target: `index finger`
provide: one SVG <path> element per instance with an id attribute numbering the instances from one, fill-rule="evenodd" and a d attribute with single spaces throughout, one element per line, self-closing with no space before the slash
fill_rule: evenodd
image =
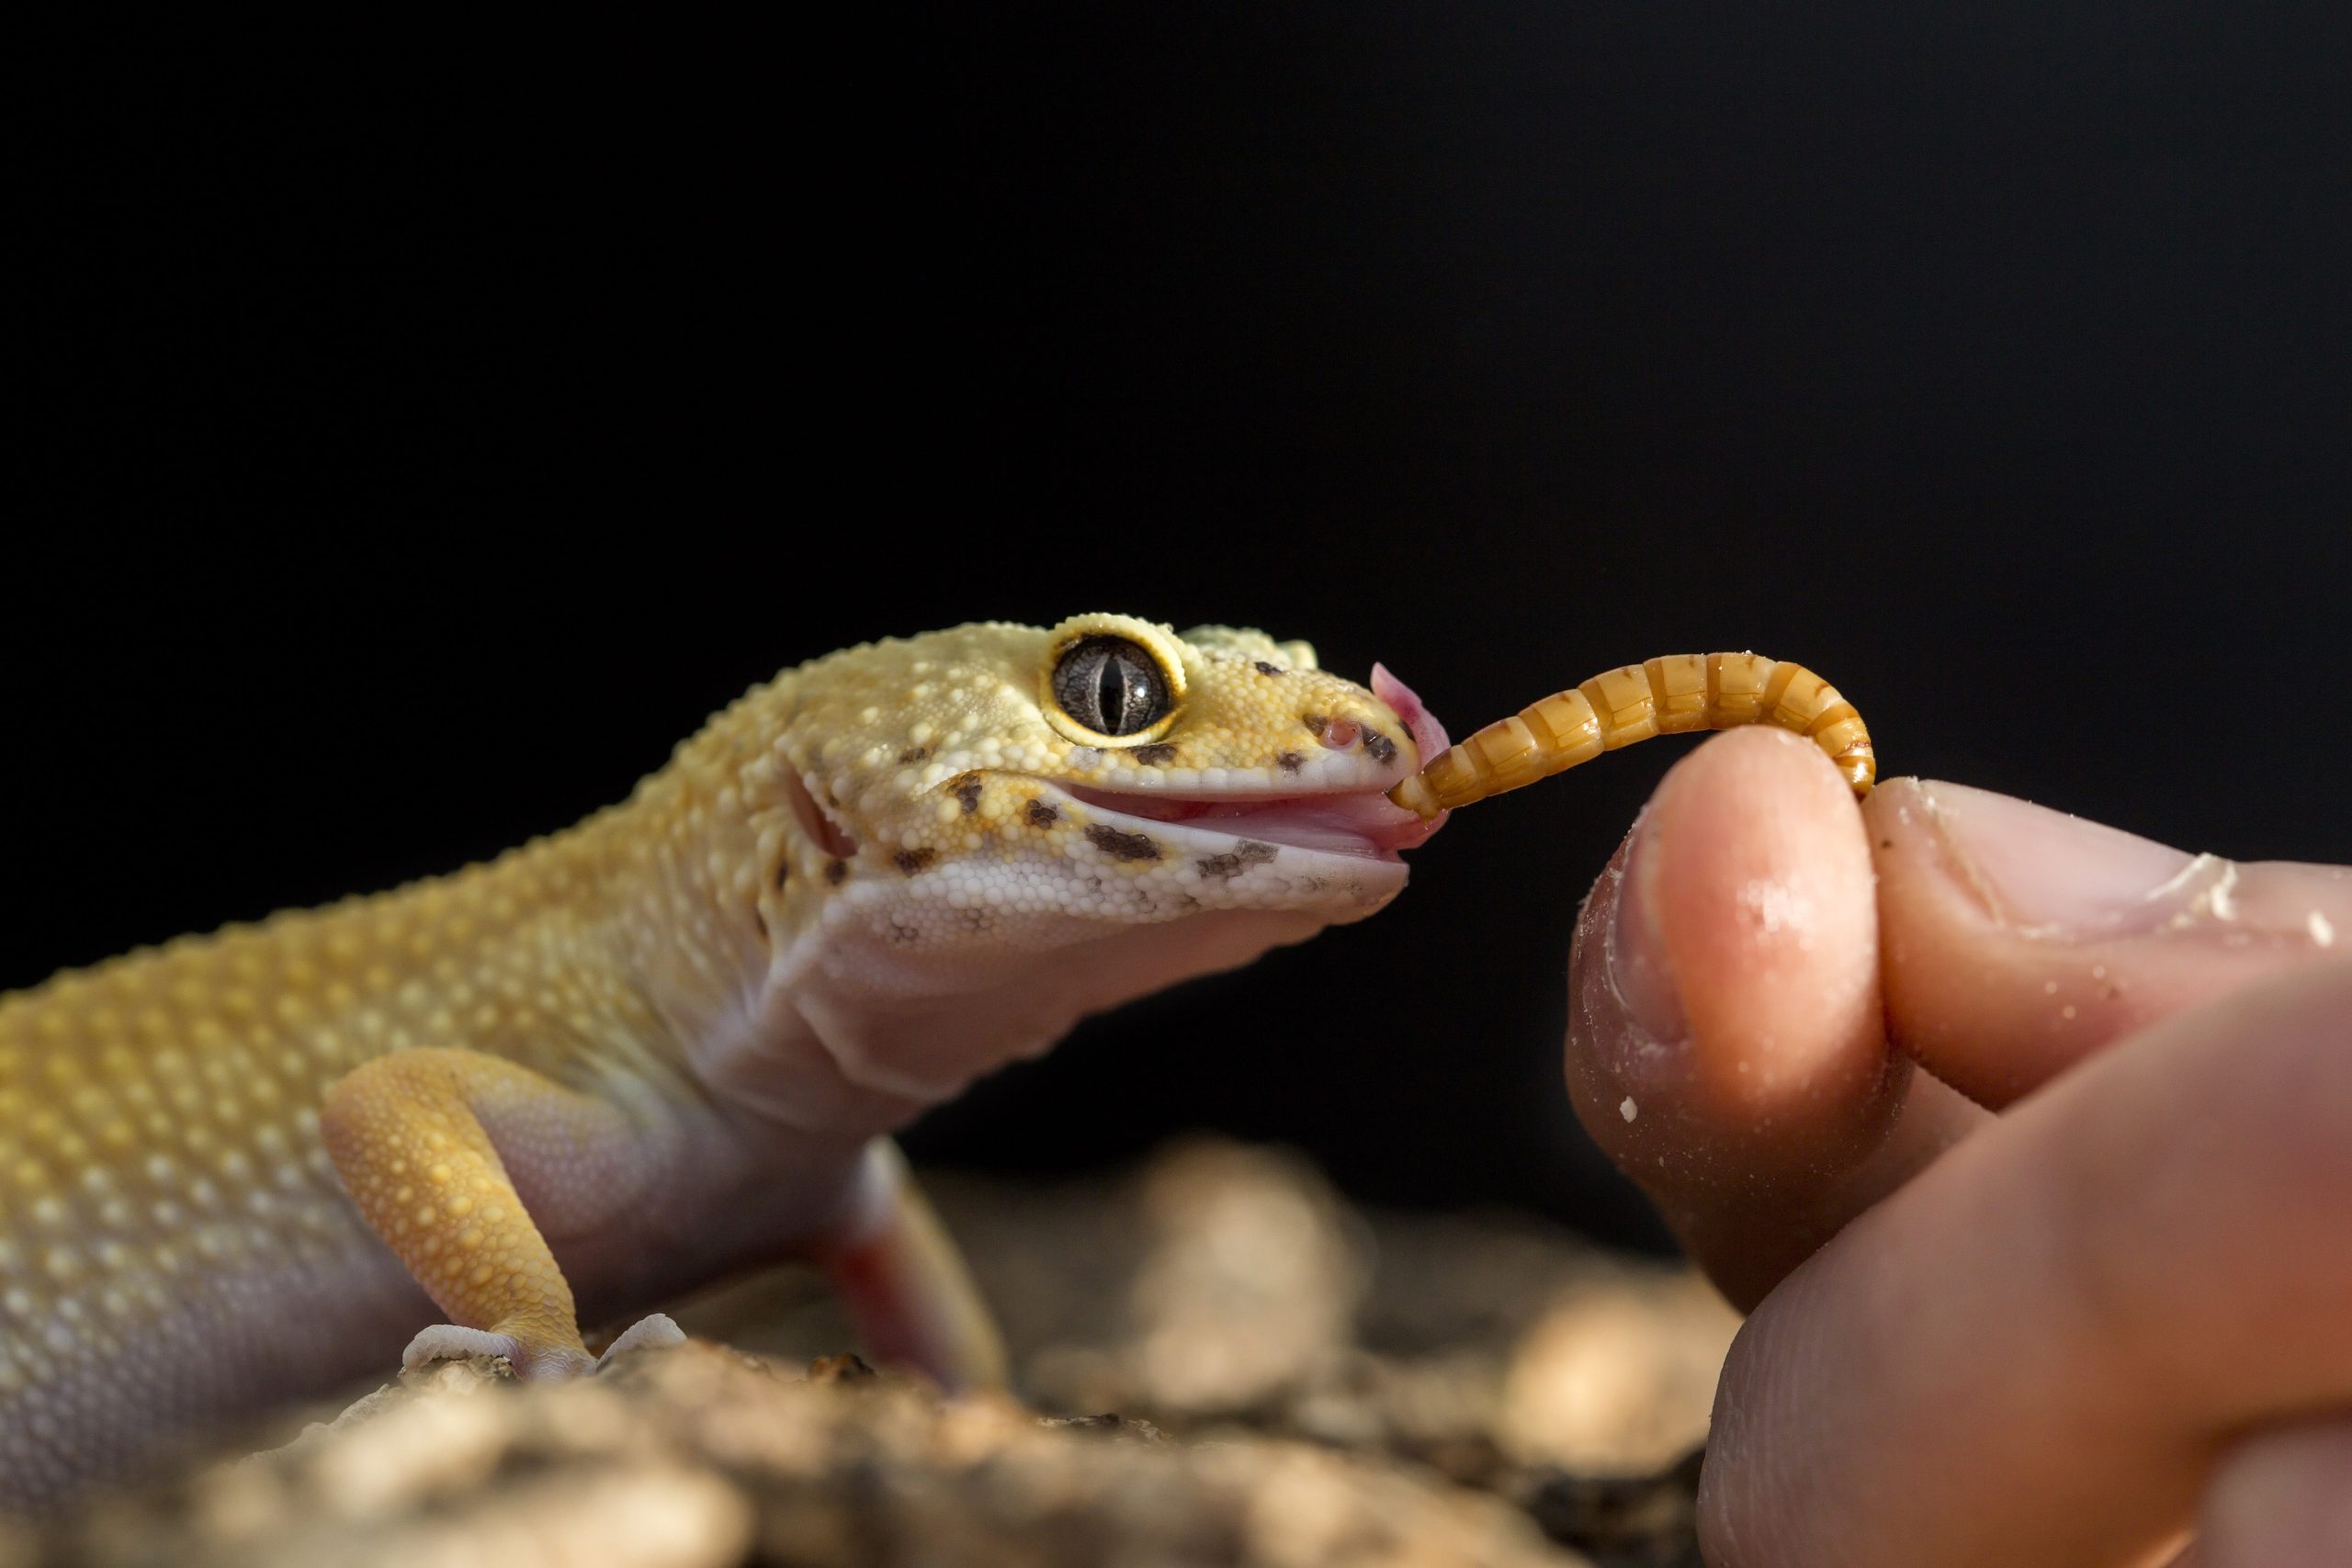
<path id="1" fill-rule="evenodd" d="M 1990 1107 L 2004 1107 L 2113 1040 L 2202 1001 L 2335 953 L 2352 940 L 2352 869 L 2290 863 L 2240 863 L 2180 850 L 2007 796 L 1948 783 L 1902 779 L 1884 787 L 1864 806 L 1878 872 L 1887 1017 L 1899 1045 L 1939 1077 Z"/>

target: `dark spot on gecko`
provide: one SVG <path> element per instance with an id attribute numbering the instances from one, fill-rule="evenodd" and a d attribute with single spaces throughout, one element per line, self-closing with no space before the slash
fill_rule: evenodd
<path id="1" fill-rule="evenodd" d="M 1086 837 L 1097 849 L 1122 862 L 1148 861 L 1160 858 L 1159 846 L 1145 833 L 1122 831 L 1104 823 L 1087 827 Z"/>
<path id="2" fill-rule="evenodd" d="M 1149 765 L 1160 765 L 1173 761 L 1177 754 L 1177 748 L 1170 743 L 1160 742 L 1148 744 L 1131 749 L 1129 753 L 1136 761 Z"/>
<path id="3" fill-rule="evenodd" d="M 915 928 L 892 919 L 888 925 L 890 942 L 895 945 L 910 945 L 920 938 L 920 931 Z"/>
<path id="4" fill-rule="evenodd" d="M 950 781 L 950 788 L 959 803 L 964 814 L 970 815 L 978 809 L 983 792 L 983 781 L 978 772 L 967 772 Z"/>
<path id="5" fill-rule="evenodd" d="M 1365 750 L 1376 761 L 1385 765 L 1394 761 L 1398 751 L 1395 742 L 1385 736 L 1367 727 L 1363 733 L 1363 744 Z"/>
<path id="6" fill-rule="evenodd" d="M 848 861 L 839 859 L 835 859 L 829 862 L 824 873 L 825 878 L 829 885 L 838 886 L 846 879 L 849 870 Z"/>
<path id="7" fill-rule="evenodd" d="M 1041 828 L 1049 827 L 1058 820 L 1059 813 L 1057 807 L 1041 800 L 1032 798 L 1026 804 L 1024 814 L 1027 822 L 1031 827 Z"/>
<path id="8" fill-rule="evenodd" d="M 788 860 L 782 860 L 777 866 L 775 878 L 775 885 L 780 891 L 788 884 L 791 867 Z"/>
<path id="9" fill-rule="evenodd" d="M 1197 859 L 1196 867 L 1203 876 L 1221 881 L 1229 880 L 1253 866 L 1269 863 L 1277 857 L 1278 852 L 1274 846 L 1253 840 L 1238 840 L 1233 851 Z"/>
<path id="10" fill-rule="evenodd" d="M 927 744 L 907 748 L 899 754 L 898 762 L 902 765 L 916 763 L 927 760 L 932 752 Z"/>
<path id="11" fill-rule="evenodd" d="M 1275 762 L 1282 771 L 1287 773 L 1296 773 L 1303 765 L 1304 758 L 1298 752 L 1286 750 L 1276 755 Z"/>
<path id="12" fill-rule="evenodd" d="M 899 871 L 910 875 L 918 874 L 933 863 L 938 852 L 931 846 L 897 851 L 893 856 L 893 863 Z"/>
<path id="13" fill-rule="evenodd" d="M 1892 850 L 1894 846 L 1894 841 L 1890 838 L 1880 840 L 1879 847 L 1883 850 Z"/>
<path id="14" fill-rule="evenodd" d="M 1271 676 L 1278 676 L 1284 673 L 1282 668 L 1264 660 L 1258 660 L 1253 664 L 1256 671 L 1262 675 Z"/>
<path id="15" fill-rule="evenodd" d="M 1327 716 L 1317 714 L 1302 715 L 1302 723 L 1308 731 L 1318 739 L 1322 738 L 1329 728 L 1329 720 Z"/>
<path id="16" fill-rule="evenodd" d="M 967 931 L 977 932 L 988 930 L 992 923 L 992 916 L 989 910 L 977 908 L 966 908 L 958 912 L 960 921 Z"/>

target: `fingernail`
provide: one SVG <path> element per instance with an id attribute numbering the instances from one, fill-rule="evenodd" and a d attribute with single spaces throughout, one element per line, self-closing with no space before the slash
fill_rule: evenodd
<path id="1" fill-rule="evenodd" d="M 2002 922 L 2030 934 L 2066 936 L 2110 934 L 2154 928 L 2178 915 L 2193 897 L 2191 868 L 2206 859 L 2099 824 L 1997 794 L 1946 783 L 1923 784 L 1920 792 L 1956 871 Z"/>
<path id="2" fill-rule="evenodd" d="M 1626 1017 L 1638 1032 L 1657 1042 L 1679 1040 L 1688 1032 L 1686 1021 L 1655 915 L 1655 902 L 1647 886 L 1656 874 L 1657 840 L 1646 812 L 1631 834 L 1621 863 L 1614 917 L 1610 931 L 1607 962 L 1608 977 Z"/>

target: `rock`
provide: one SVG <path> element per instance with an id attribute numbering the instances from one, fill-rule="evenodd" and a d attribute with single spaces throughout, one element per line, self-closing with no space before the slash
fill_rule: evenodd
<path id="1" fill-rule="evenodd" d="M 1352 1339 L 1352 1322 L 1369 1271 L 1363 1238 L 1351 1232 L 1338 1200 L 1311 1171 L 1265 1152 L 1226 1145 L 1183 1147 L 1153 1166 L 1140 1186 L 1148 1251 L 1128 1293 L 1135 1402 L 1201 1415 L 1250 1411 L 1329 1377 Z"/>
<path id="2" fill-rule="evenodd" d="M 59 1540 L 62 1560 L 302 1568 L 516 1568 L 582 1563 L 703 1568 L 759 1557 L 814 1568 L 1208 1565 L 1554 1568 L 1580 1561 L 1545 1544 L 1527 1517 L 1500 1500 L 1445 1486 L 1406 1468 L 1270 1438 L 1180 1444 L 1119 1418 L 1042 1419 L 1003 1397 L 942 1398 L 889 1375 L 797 1374 L 778 1363 L 699 1343 L 633 1356 L 597 1379 L 560 1385 L 515 1383 L 499 1362 L 452 1363 L 381 1393 L 278 1450 L 203 1470 L 129 1506 L 86 1519 Z"/>
<path id="3" fill-rule="evenodd" d="M 1740 1320 L 1719 1295 L 1694 1276 L 1647 1271 L 1568 1289 L 1519 1337 L 1507 1372 L 1498 1423 L 1498 1438 L 1516 1460 L 1591 1474 L 1643 1475 L 1666 1468 L 1704 1441 L 1714 1383 Z"/>

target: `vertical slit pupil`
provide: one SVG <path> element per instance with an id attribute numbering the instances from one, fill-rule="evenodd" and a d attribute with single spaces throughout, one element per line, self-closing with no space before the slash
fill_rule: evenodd
<path id="1" fill-rule="evenodd" d="M 1129 681 L 1125 660 L 1115 652 L 1104 660 L 1099 682 L 1098 700 L 1104 721 L 1104 733 L 1125 734 L 1131 727 L 1125 722 Z"/>

